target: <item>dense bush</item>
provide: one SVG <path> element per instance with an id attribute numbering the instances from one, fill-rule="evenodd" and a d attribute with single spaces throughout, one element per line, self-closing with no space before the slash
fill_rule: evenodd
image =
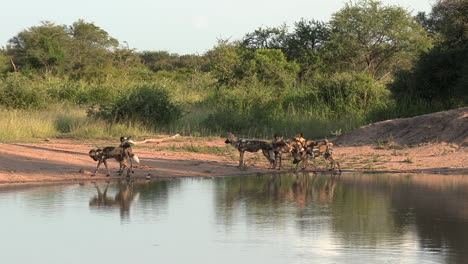
<path id="1" fill-rule="evenodd" d="M 115 102 L 110 101 L 106 103 L 100 103 L 97 110 L 93 109 L 90 109 L 89 114 L 95 116 L 114 122 L 120 123 L 131 122 L 140 122 L 146 125 L 154 127 L 167 124 L 178 119 L 182 116 L 182 110 L 180 106 L 172 101 L 167 90 L 161 88 L 155 85 L 145 85 L 141 86 L 138 86 L 121 93 Z"/>
<path id="2" fill-rule="evenodd" d="M 464 0 L 439 0 L 433 7 L 432 11 L 427 17 L 425 13 L 419 13 L 420 20 L 430 33 L 436 36 L 434 46 L 431 50 L 420 54 L 412 69 L 399 71 L 395 75 L 395 81 L 389 85 L 395 99 L 398 103 L 398 112 L 400 116 L 409 116 L 460 107 L 468 105 L 468 24 L 468 6 Z"/>
<path id="3" fill-rule="evenodd" d="M 70 105 L 89 108 L 89 116 L 99 117 L 95 126 L 87 126 L 75 134 L 83 135 L 91 131 L 104 131 L 99 124 L 115 125 L 125 129 L 141 125 L 159 132 L 213 133 L 229 131 L 253 135 L 271 135 L 273 131 L 290 135 L 302 131 L 310 136 L 317 135 L 326 136 L 333 130 L 345 131 L 366 123 L 399 116 L 416 114 L 466 105 L 468 96 L 466 87 L 467 81 L 466 7 L 461 0 L 438 0 L 431 16 L 425 20 L 421 14 L 418 20 L 402 7 L 388 6 L 376 0 L 360 0 L 346 5 L 326 22 L 302 20 L 295 24 L 293 32 L 289 32 L 286 25 L 276 28 L 267 27 L 247 34 L 242 41 L 220 40 L 216 46 L 202 55 L 180 55 L 162 51 L 139 52 L 118 45 L 118 41 L 98 26 L 81 20 L 69 26 L 46 23 L 26 29 L 11 39 L 6 47 L 0 49 L 0 108 L 36 110 L 47 108 L 52 105 Z M 73 133 L 75 127 L 82 127 L 86 120 L 64 117 L 57 124 L 61 133 Z M 428 51 L 433 42 L 435 47 Z M 396 74 L 398 69 L 406 70 Z"/>
<path id="4" fill-rule="evenodd" d="M 328 120 L 339 124 L 338 120 L 348 120 L 355 125 L 371 120 L 379 112 L 385 109 L 390 102 L 390 95 L 386 87 L 366 74 L 360 73 L 347 72 L 330 75 L 316 75 L 306 83 L 291 85 L 283 89 L 279 89 L 275 86 L 266 85 L 256 80 L 244 81 L 234 88 L 230 86 L 222 86 L 212 95 L 211 102 L 214 112 L 210 114 L 204 123 L 208 127 L 220 130 L 237 131 L 251 130 L 261 127 L 271 130 L 281 130 L 295 122 L 298 128 L 307 127 L 309 122 L 315 123 Z"/>
<path id="5" fill-rule="evenodd" d="M 0 82 L 0 105 L 10 109 L 40 109 L 45 107 L 49 101 L 47 92 L 46 87 L 41 84 L 42 83 L 37 83 L 27 77 L 20 74 L 8 74 L 2 82 Z"/>

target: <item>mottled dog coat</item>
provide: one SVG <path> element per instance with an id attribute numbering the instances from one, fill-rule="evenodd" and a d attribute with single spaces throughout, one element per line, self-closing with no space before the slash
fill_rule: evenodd
<path id="1" fill-rule="evenodd" d="M 257 152 L 261 149 L 263 154 L 270 163 L 273 168 L 275 163 L 272 144 L 264 141 L 247 139 L 242 138 L 238 138 L 231 133 L 228 133 L 227 139 L 226 139 L 225 143 L 233 146 L 238 150 L 240 154 L 239 163 L 239 167 L 242 167 L 244 164 L 244 154 L 247 150 L 247 152 Z"/>
<path id="2" fill-rule="evenodd" d="M 295 141 L 291 139 L 283 139 L 283 137 L 276 135 L 274 135 L 272 144 L 273 146 L 275 158 L 275 168 L 277 164 L 278 166 L 278 170 L 280 170 L 282 166 L 282 158 L 283 154 L 287 154 L 291 153 L 294 148 Z"/>
<path id="3" fill-rule="evenodd" d="M 302 160 L 304 170 L 307 166 L 307 160 L 309 156 L 313 159 L 317 157 L 323 156 L 326 162 L 326 168 L 328 169 L 330 163 L 330 170 L 335 170 L 337 166 L 340 173 L 341 169 L 339 163 L 334 159 L 333 154 L 333 148 L 334 144 L 326 139 L 325 140 L 317 142 L 316 141 L 308 140 L 305 143 L 305 148 L 301 145 L 297 145 L 293 151 L 294 160 L 293 163 L 298 165 Z"/>
<path id="4" fill-rule="evenodd" d="M 121 142 L 118 147 L 114 147 L 94 148 L 89 151 L 89 155 L 93 160 L 98 161 L 98 163 L 93 175 L 97 173 L 100 166 L 103 162 L 108 172 L 106 176 L 110 176 L 110 170 L 107 163 L 107 159 L 115 159 L 120 164 L 119 175 L 122 173 L 124 168 L 127 168 L 127 177 L 131 176 L 130 175 L 130 171 L 133 172 L 133 166 L 132 159 L 134 155 L 132 152 L 131 143 L 127 142 L 131 137 L 126 138 L 122 136 L 120 140 Z"/>

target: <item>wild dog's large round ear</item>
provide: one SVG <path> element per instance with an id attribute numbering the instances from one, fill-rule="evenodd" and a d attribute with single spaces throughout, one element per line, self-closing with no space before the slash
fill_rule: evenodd
<path id="1" fill-rule="evenodd" d="M 128 136 L 126 139 L 126 140 L 130 140 L 132 136 Z"/>
<path id="2" fill-rule="evenodd" d="M 120 142 L 123 142 L 125 139 L 125 137 L 121 136 L 120 138 Z"/>

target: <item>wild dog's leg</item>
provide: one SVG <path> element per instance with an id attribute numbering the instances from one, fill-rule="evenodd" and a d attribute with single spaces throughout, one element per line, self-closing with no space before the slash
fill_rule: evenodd
<path id="1" fill-rule="evenodd" d="M 336 164 L 338 168 L 340 174 L 342 172 L 339 162 L 337 161 L 333 158 L 333 159 Z"/>
<path id="2" fill-rule="evenodd" d="M 120 176 L 123 171 L 124 167 L 122 163 L 120 161 L 119 164 L 119 169 L 118 173 Z"/>
<path id="3" fill-rule="evenodd" d="M 272 159 L 273 153 L 273 151 L 271 150 L 266 150 L 262 149 L 262 153 L 267 159 L 272 167 L 270 168 L 274 168 L 275 164 L 275 162 L 273 158 Z"/>
<path id="4" fill-rule="evenodd" d="M 280 170 L 281 168 L 281 153 L 276 151 L 275 152 L 275 165 L 276 165 L 279 167 L 276 169 Z"/>
<path id="5" fill-rule="evenodd" d="M 244 152 L 243 150 L 239 150 L 240 154 L 239 164 L 239 168 L 241 168 L 243 166 L 244 160 Z"/>
<path id="6" fill-rule="evenodd" d="M 282 154 L 280 151 L 279 156 L 279 165 L 278 170 L 280 170 L 282 166 Z"/>
<path id="7" fill-rule="evenodd" d="M 274 167 L 275 169 L 278 164 L 278 162 L 279 152 L 275 151 L 274 151 L 275 165 L 276 166 Z"/>
<path id="8" fill-rule="evenodd" d="M 273 170 L 276 166 L 276 160 L 274 156 L 274 152 L 273 150 L 269 150 L 268 152 L 270 159 L 270 163 L 272 164 L 272 168 Z"/>
<path id="9" fill-rule="evenodd" d="M 308 157 L 307 152 L 303 151 L 305 152 L 302 152 L 303 169 L 304 170 L 306 170 L 308 163 Z"/>
<path id="10" fill-rule="evenodd" d="M 130 164 L 130 166 L 128 176 L 129 178 L 129 173 L 132 172 L 130 173 L 134 173 L 133 168 L 133 154 L 129 155 L 128 157 Z"/>
<path id="11" fill-rule="evenodd" d="M 298 169 L 300 162 L 304 163 L 302 164 L 302 168 L 304 171 L 306 167 L 307 153 L 303 151 L 297 154 L 298 160 L 296 164 L 296 171 L 298 171 Z"/>
<path id="12" fill-rule="evenodd" d="M 102 161 L 101 158 L 98 162 L 97 166 L 94 172 L 91 176 L 94 176 L 98 171 L 100 164 L 101 166 Z"/>
<path id="13" fill-rule="evenodd" d="M 329 156 L 330 162 L 331 162 L 333 166 L 332 165 L 332 170 L 335 170 L 336 169 L 336 165 L 337 166 L 340 173 L 341 173 L 341 168 L 338 162 L 331 156 Z"/>
<path id="14" fill-rule="evenodd" d="M 296 162 L 296 166 L 294 171 L 297 172 L 298 170 L 299 165 L 300 161 L 300 160 Z"/>
<path id="15" fill-rule="evenodd" d="M 122 162 L 119 162 L 119 168 L 118 175 L 121 175 L 124 169 L 124 164 L 123 166 Z"/>
<path id="16" fill-rule="evenodd" d="M 314 165 L 314 170 L 317 171 L 316 160 L 316 156 L 313 152 L 312 150 L 310 153 L 310 154 L 312 161 L 313 167 Z"/>
<path id="17" fill-rule="evenodd" d="M 274 164 L 275 162 L 273 157 L 273 153 L 272 150 L 263 150 L 262 148 L 262 152 L 265 157 L 266 157 L 269 162 L 271 167 L 269 168 L 274 168 Z"/>
<path id="18" fill-rule="evenodd" d="M 330 170 L 331 170 L 331 166 L 330 164 L 330 169 L 329 168 L 329 164 L 330 162 L 329 157 L 324 156 L 325 161 L 326 165 L 325 166 L 325 170 Z"/>
<path id="19" fill-rule="evenodd" d="M 128 162 L 130 162 L 130 166 L 127 166 L 127 177 L 130 177 L 130 173 L 132 170 L 132 162 L 130 157 L 129 156 L 130 161 Z"/>
<path id="20" fill-rule="evenodd" d="M 107 163 L 107 159 L 103 159 L 103 162 L 106 168 L 108 173 L 107 173 L 106 177 L 109 177 L 111 173 Z"/>

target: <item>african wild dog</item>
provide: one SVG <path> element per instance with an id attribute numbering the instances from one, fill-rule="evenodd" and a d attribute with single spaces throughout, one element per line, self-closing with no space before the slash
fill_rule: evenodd
<path id="1" fill-rule="evenodd" d="M 294 160 L 293 163 L 298 165 L 302 160 L 303 164 L 303 169 L 307 168 L 307 162 L 309 155 L 314 161 L 314 168 L 315 166 L 315 158 L 320 156 L 324 157 L 326 164 L 326 168 L 327 170 L 330 162 L 330 170 L 335 170 L 337 165 L 340 174 L 341 170 L 339 163 L 334 159 L 333 154 L 333 148 L 334 144 L 326 139 L 325 140 L 317 142 L 311 140 L 307 140 L 304 147 L 300 145 L 296 145 L 293 151 Z"/>
<path id="2" fill-rule="evenodd" d="M 132 137 L 130 136 L 128 137 L 122 137 L 120 138 L 120 142 L 121 142 L 119 146 L 122 147 L 127 144 L 130 143 L 130 148 L 128 150 L 132 159 L 132 161 L 136 162 L 138 165 L 140 162 L 140 161 L 137 155 L 133 153 L 132 146 L 137 143 L 135 142 L 130 139 Z"/>
<path id="3" fill-rule="evenodd" d="M 284 140 L 282 136 L 274 135 L 272 144 L 273 146 L 275 158 L 275 168 L 277 164 L 278 166 L 278 170 L 280 170 L 282 166 L 282 155 L 284 154 L 291 153 L 294 147 L 294 141 L 290 139 L 288 139 Z"/>
<path id="4" fill-rule="evenodd" d="M 294 154 L 292 150 L 299 149 L 302 151 L 305 149 L 306 139 L 304 138 L 302 133 L 298 133 L 293 139 L 283 139 L 283 137 L 274 134 L 273 141 L 272 145 L 273 144 L 275 156 L 275 163 L 279 165 L 277 170 L 280 170 L 282 166 L 282 155 L 287 153 Z M 297 165 L 296 165 L 296 171 L 297 169 Z"/>
<path id="5" fill-rule="evenodd" d="M 304 138 L 302 133 L 298 133 L 294 139 L 296 142 L 300 144 L 301 147 L 305 149 L 306 147 L 307 140 Z"/>
<path id="6" fill-rule="evenodd" d="M 247 152 L 257 152 L 261 149 L 263 154 L 267 159 L 273 168 L 275 167 L 275 161 L 273 157 L 273 148 L 272 144 L 264 141 L 247 139 L 242 138 L 238 138 L 231 133 L 229 133 L 225 142 L 226 144 L 230 144 L 236 148 L 240 152 L 239 165 L 240 169 L 244 164 L 244 154 L 247 150 Z"/>
<path id="7" fill-rule="evenodd" d="M 119 173 L 120 176 L 124 168 L 127 168 L 127 177 L 130 177 L 130 170 L 133 174 L 133 165 L 132 160 L 134 156 L 132 152 L 131 144 L 128 140 L 132 137 L 120 137 L 121 142 L 118 147 L 114 147 L 94 148 L 89 151 L 89 155 L 93 160 L 98 161 L 97 166 L 92 176 L 94 176 L 98 171 L 99 167 L 103 162 L 108 172 L 106 176 L 110 176 L 110 170 L 107 164 L 107 159 L 114 159 L 120 164 Z"/>

